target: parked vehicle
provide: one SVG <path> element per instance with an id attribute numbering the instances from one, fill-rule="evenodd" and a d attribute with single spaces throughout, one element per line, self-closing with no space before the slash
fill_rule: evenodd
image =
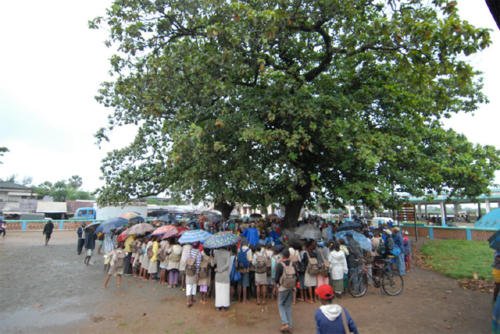
<path id="1" fill-rule="evenodd" d="M 75 219 L 92 219 L 92 220 L 96 219 L 96 209 L 95 209 L 91 207 L 85 207 L 81 208 L 78 208 L 76 211 L 74 216 L 72 217 Z"/>

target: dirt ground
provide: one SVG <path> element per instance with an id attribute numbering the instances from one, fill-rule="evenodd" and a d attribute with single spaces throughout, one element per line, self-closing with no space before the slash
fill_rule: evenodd
<path id="1" fill-rule="evenodd" d="M 76 255 L 76 232 L 56 231 L 48 247 L 43 246 L 42 232 L 10 232 L 5 239 L 0 239 L 0 333 L 176 333 L 191 334 L 218 333 L 278 333 L 280 325 L 279 313 L 275 301 L 269 300 L 266 306 L 257 306 L 254 299 L 247 305 L 236 303 L 227 312 L 215 310 L 212 303 L 204 305 L 197 303 L 190 309 L 186 309 L 184 296 L 179 289 L 170 289 L 155 282 L 142 282 L 130 277 L 125 277 L 120 291 L 116 287 L 116 280 L 112 278 L 107 290 L 101 289 L 104 279 L 102 256 L 94 256 L 92 265 L 88 267 L 83 264 L 83 256 Z M 490 294 L 460 289 L 456 281 L 415 267 L 405 278 L 405 288 L 402 295 L 395 297 L 384 296 L 378 288 L 370 287 L 366 296 L 358 299 L 345 297 L 336 301 L 349 311 L 357 325 L 360 333 L 383 334 L 400 333 L 490 333 L 492 307 Z M 293 306 L 294 333 L 315 333 L 314 313 L 320 304 L 312 305 L 303 302 Z"/>

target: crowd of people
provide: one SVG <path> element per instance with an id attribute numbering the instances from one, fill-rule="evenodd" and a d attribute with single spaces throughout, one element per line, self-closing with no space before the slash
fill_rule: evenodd
<path id="1" fill-rule="evenodd" d="M 360 229 L 371 241 L 372 250 L 362 249 L 350 233 L 346 233 L 347 240 L 334 238 L 337 225 L 329 223 L 318 226 L 325 232 L 322 241 L 306 240 L 300 245 L 290 245 L 280 235 L 279 223 L 252 222 L 235 226 L 230 223 L 219 224 L 221 229 L 233 231 L 240 236 L 240 241 L 232 246 L 215 249 L 207 249 L 199 242 L 180 244 L 177 236 L 163 239 L 161 235 L 128 235 L 124 242 L 116 242 L 117 233 L 96 234 L 94 229 L 81 226 L 78 230 L 77 254 L 81 254 L 85 247 L 85 264 L 89 266 L 97 241 L 101 239 L 106 277 L 102 288 L 106 288 L 114 275 L 120 288 L 122 275 L 132 276 L 145 281 L 156 281 L 171 288 L 179 288 L 185 290 L 187 307 L 191 307 L 199 294 L 201 304 L 206 304 L 212 297 L 217 310 L 226 311 L 233 301 L 248 303 L 253 299 L 258 306 L 276 300 L 278 304 L 282 332 L 292 332 L 292 305 L 299 302 L 314 303 L 318 300 L 322 304 L 315 316 L 318 333 L 343 333 L 346 329 L 357 334 L 357 327 L 348 312 L 332 301 L 343 296 L 347 278 L 360 270 L 362 264 L 371 262 L 375 258 L 383 258 L 396 253 L 393 249 L 400 248 L 400 253 L 390 256 L 395 258 L 397 267 L 401 275 L 410 270 L 410 258 L 411 252 L 408 237 L 397 228 L 384 227 L 376 230 Z M 207 226 L 195 226 L 202 229 Z"/>

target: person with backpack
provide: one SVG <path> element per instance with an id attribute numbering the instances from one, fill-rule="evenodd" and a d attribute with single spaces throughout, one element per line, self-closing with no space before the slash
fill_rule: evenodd
<path id="1" fill-rule="evenodd" d="M 325 284 L 329 284 L 329 274 L 330 270 L 329 255 L 329 250 L 326 246 L 325 248 L 324 242 L 318 243 L 319 248 L 318 246 L 316 249 L 317 257 L 319 261 L 320 269 L 320 270 L 317 276 L 317 286 L 319 286 Z"/>
<path id="2" fill-rule="evenodd" d="M 198 284 L 200 288 L 201 300 L 201 304 L 206 304 L 208 295 L 208 288 L 210 285 L 212 267 L 213 259 L 211 255 L 209 249 L 203 249 L 202 256 L 199 268 L 198 280 Z"/>
<path id="3" fill-rule="evenodd" d="M 307 298 L 307 302 L 311 304 L 316 302 L 316 296 L 315 298 L 314 290 L 317 285 L 317 276 L 320 270 L 320 266 L 318 261 L 315 242 L 314 240 L 310 240 L 304 253 L 302 260 L 302 264 L 305 269 L 304 285 L 307 290 L 308 294 Z"/>
<path id="4" fill-rule="evenodd" d="M 187 258 L 191 251 L 192 245 L 190 244 L 183 244 L 182 249 L 181 256 L 179 264 L 179 274 L 181 278 L 181 286 L 185 291 L 185 281 L 186 277 L 185 273 L 186 265 Z"/>
<path id="5" fill-rule="evenodd" d="M 353 320 L 348 312 L 338 304 L 332 304 L 332 302 L 335 297 L 334 291 L 330 285 L 321 285 L 316 289 L 316 293 L 322 305 L 315 313 L 316 333 L 319 334 L 346 334 L 351 333 L 358 334 L 357 328 Z"/>
<path id="6" fill-rule="evenodd" d="M 255 268 L 255 277 L 256 293 L 257 305 L 265 304 L 267 284 L 268 284 L 267 278 L 268 264 L 270 267 L 270 262 L 271 260 L 267 253 L 265 248 L 264 248 L 257 244 L 256 248 L 256 252 L 253 257 L 253 264 Z"/>
<path id="7" fill-rule="evenodd" d="M 170 288 L 176 288 L 178 283 L 179 273 L 180 262 L 182 254 L 183 249 L 178 243 L 175 238 L 170 238 L 170 247 L 168 251 L 168 262 L 167 266 L 168 274 L 168 283 Z"/>
<path id="8" fill-rule="evenodd" d="M 158 256 L 160 271 L 160 279 L 159 281 L 160 285 L 167 285 L 167 274 L 169 257 L 168 255 L 170 248 L 170 244 L 168 240 L 161 240 L 160 242 Z"/>
<path id="9" fill-rule="evenodd" d="M 191 250 L 187 257 L 186 262 L 186 267 L 185 271 L 186 275 L 186 287 L 187 307 L 191 307 L 195 301 L 194 296 L 196 295 L 197 287 L 197 283 L 199 271 L 202 255 L 199 249 L 200 243 L 195 241 L 192 245 Z"/>
<path id="10" fill-rule="evenodd" d="M 297 272 L 296 267 L 290 259 L 290 252 L 286 247 L 281 254 L 281 259 L 276 266 L 275 283 L 278 288 L 278 306 L 282 325 L 280 329 L 282 333 L 292 333 L 292 305 L 297 279 Z"/>
<path id="11" fill-rule="evenodd" d="M 249 288 L 250 284 L 249 270 L 252 259 L 252 252 L 248 245 L 247 241 L 243 240 L 241 243 L 241 247 L 237 255 L 237 262 L 236 267 L 239 271 L 241 273 L 241 277 L 238 282 L 238 297 L 240 302 L 246 303 L 248 302 L 247 297 L 247 289 Z"/>

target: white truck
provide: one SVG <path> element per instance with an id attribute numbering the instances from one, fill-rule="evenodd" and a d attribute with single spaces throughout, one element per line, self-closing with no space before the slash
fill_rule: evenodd
<path id="1" fill-rule="evenodd" d="M 145 219 L 147 218 L 147 214 L 148 208 L 146 203 L 130 203 L 123 206 L 113 206 L 97 207 L 96 218 L 98 220 L 104 220 L 120 216 L 125 213 L 130 212 L 136 212 Z"/>

